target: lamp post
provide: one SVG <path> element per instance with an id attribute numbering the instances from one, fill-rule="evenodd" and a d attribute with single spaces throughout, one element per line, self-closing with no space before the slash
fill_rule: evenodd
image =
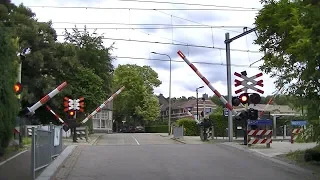
<path id="1" fill-rule="evenodd" d="M 197 119 L 199 122 L 198 108 L 198 90 L 204 87 L 205 86 L 201 86 L 197 88 L 196 89 L 196 101 L 197 111 L 196 115 L 197 113 Z"/>
<path id="2" fill-rule="evenodd" d="M 155 52 L 151 52 L 151 53 L 161 55 L 167 56 L 168 57 L 170 61 L 169 72 L 169 112 L 168 127 L 168 134 L 169 136 L 171 134 L 170 129 L 171 131 L 170 125 L 171 127 L 171 74 L 172 70 L 171 65 L 171 61 L 172 61 L 170 56 L 169 55 Z"/>

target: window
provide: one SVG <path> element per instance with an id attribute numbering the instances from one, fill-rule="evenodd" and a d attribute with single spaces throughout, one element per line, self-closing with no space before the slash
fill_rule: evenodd
<path id="1" fill-rule="evenodd" d="M 205 109 L 206 113 L 208 113 L 212 112 L 212 108 L 210 107 L 206 108 Z"/>
<path id="2" fill-rule="evenodd" d="M 100 119 L 101 113 L 101 112 L 97 113 L 93 116 L 93 119 Z"/>

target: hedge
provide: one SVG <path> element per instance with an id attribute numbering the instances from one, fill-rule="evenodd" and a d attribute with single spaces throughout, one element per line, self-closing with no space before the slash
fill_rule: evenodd
<path id="1" fill-rule="evenodd" d="M 199 127 L 196 122 L 196 121 L 192 120 L 194 119 L 188 118 L 183 118 L 176 121 L 176 123 L 177 126 L 183 126 L 185 130 L 185 131 L 184 135 L 187 136 L 198 136 L 200 135 L 200 131 Z"/>
<path id="2" fill-rule="evenodd" d="M 306 162 L 314 161 L 319 162 L 320 162 L 320 146 L 318 146 L 312 149 L 308 149 L 305 151 L 304 158 Z"/>
<path id="3" fill-rule="evenodd" d="M 148 133 L 168 133 L 168 125 L 156 125 L 154 126 L 146 126 L 145 128 L 145 132 Z"/>

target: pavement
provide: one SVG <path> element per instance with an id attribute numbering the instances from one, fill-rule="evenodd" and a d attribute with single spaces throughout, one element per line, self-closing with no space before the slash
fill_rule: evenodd
<path id="1" fill-rule="evenodd" d="M 30 180 L 31 178 L 31 154 L 30 149 L 27 149 L 27 150 L 15 157 L 4 162 L 0 162 L 0 180 Z M 64 137 L 63 141 L 64 145 L 64 150 L 67 146 L 74 145 L 91 145 L 95 143 L 100 136 L 102 134 L 92 134 L 89 139 L 89 142 L 85 142 L 84 140 L 79 140 L 78 143 L 73 143 L 71 138 L 65 139 Z"/>
<path id="2" fill-rule="evenodd" d="M 93 146 L 82 145 L 78 145 L 66 159 L 54 175 L 52 179 L 67 180 L 103 180 L 108 179 L 117 180 L 130 179 L 134 180 L 165 179 L 169 180 L 208 179 L 222 180 L 226 179 L 235 180 L 254 180 L 258 179 L 263 180 L 275 179 L 292 180 L 296 180 L 319 179 L 313 176 L 311 172 L 294 166 L 289 166 L 285 164 L 270 160 L 273 158 L 254 155 L 246 150 L 235 148 L 227 143 L 199 144 L 188 144 L 189 141 L 184 137 L 185 144 L 171 139 L 171 137 L 159 134 L 137 134 L 133 133 L 131 134 L 103 134 Z M 233 145 L 238 145 L 234 142 Z"/>

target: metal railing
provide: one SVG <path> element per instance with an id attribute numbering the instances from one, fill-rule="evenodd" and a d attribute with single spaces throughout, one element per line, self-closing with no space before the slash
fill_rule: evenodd
<path id="1" fill-rule="evenodd" d="M 32 133 L 31 154 L 31 169 L 32 179 L 35 179 L 36 176 L 36 172 L 48 166 L 56 156 L 58 156 L 62 151 L 62 145 L 63 147 L 62 138 L 62 127 L 60 126 L 55 126 L 50 123 L 51 124 L 47 127 L 40 126 L 36 127 L 38 128 L 32 127 Z"/>

